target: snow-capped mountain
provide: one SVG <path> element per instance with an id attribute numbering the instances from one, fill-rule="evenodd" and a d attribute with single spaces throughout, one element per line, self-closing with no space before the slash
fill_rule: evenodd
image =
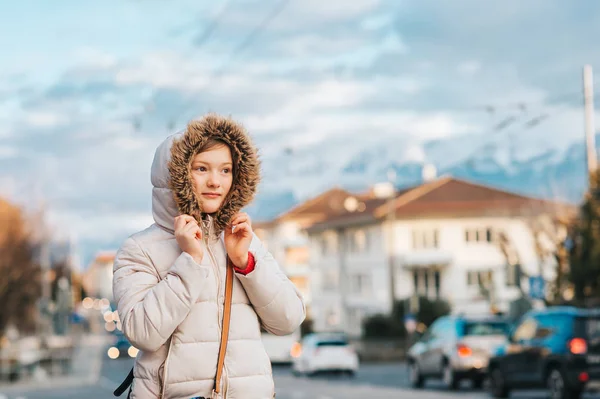
<path id="1" fill-rule="evenodd" d="M 586 187 L 586 171 L 584 140 L 562 147 L 546 140 L 535 143 L 518 138 L 500 140 L 473 134 L 421 142 L 415 137 L 386 137 L 376 140 L 370 137 L 349 140 L 342 136 L 263 158 L 264 177 L 257 200 L 249 211 L 254 214 L 256 219 L 269 219 L 284 211 L 296 203 L 337 185 L 353 190 L 362 190 L 375 183 L 387 180 L 388 172 L 392 168 L 396 173 L 395 183 L 399 186 L 415 184 L 422 181 L 422 171 L 425 164 L 434 164 L 439 175 L 450 175 L 532 196 L 574 202 L 579 200 Z M 600 142 L 600 134 L 596 141 Z"/>

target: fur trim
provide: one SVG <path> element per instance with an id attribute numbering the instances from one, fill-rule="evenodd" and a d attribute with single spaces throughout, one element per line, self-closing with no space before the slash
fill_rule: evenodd
<path id="1" fill-rule="evenodd" d="M 201 119 L 189 123 L 185 132 L 182 137 L 174 141 L 171 150 L 171 159 L 168 166 L 170 177 L 170 187 L 173 193 L 175 202 L 180 213 L 191 215 L 200 223 L 203 218 L 202 206 L 194 191 L 191 176 L 191 161 L 198 151 L 206 142 L 210 138 L 221 140 L 228 144 L 237 163 L 234 167 L 235 173 L 232 186 L 221 207 L 214 216 L 215 221 L 214 225 L 215 233 L 220 234 L 239 211 L 253 200 L 260 180 L 260 163 L 257 152 L 246 130 L 239 124 L 231 119 L 213 114 L 209 114 Z"/>

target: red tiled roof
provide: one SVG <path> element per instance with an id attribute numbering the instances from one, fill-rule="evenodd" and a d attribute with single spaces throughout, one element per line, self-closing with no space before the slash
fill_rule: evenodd
<path id="1" fill-rule="evenodd" d="M 353 194 L 339 187 L 335 187 L 319 195 L 301 203 L 288 211 L 280 215 L 272 221 L 267 223 L 262 223 L 267 227 L 275 223 L 293 220 L 298 222 L 303 225 L 308 226 L 320 221 L 334 217 L 345 212 L 344 201 Z M 366 194 L 359 194 L 363 196 Z"/>
<path id="2" fill-rule="evenodd" d="M 504 190 L 450 177 L 444 177 L 423 184 L 405 189 L 397 193 L 395 200 L 396 218 L 429 217 L 446 215 L 451 216 L 476 215 L 497 215 L 501 214 L 520 215 L 534 214 L 558 209 L 571 212 L 575 209 L 573 205 L 529 197 Z M 362 212 L 345 212 L 325 218 L 311 226 L 311 230 L 317 230 L 329 227 L 364 223 L 386 217 L 389 213 L 389 207 L 384 199 L 371 199 L 364 201 L 365 206 Z"/>

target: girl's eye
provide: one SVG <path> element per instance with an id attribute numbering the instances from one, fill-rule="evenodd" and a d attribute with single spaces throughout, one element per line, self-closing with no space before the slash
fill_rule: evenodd
<path id="1" fill-rule="evenodd" d="M 230 173 L 230 169 L 228 168 L 226 168 L 222 170 L 224 171 L 222 172 L 226 173 Z"/>
<path id="2" fill-rule="evenodd" d="M 202 166 L 200 166 L 196 168 L 196 170 L 201 171 L 203 172 L 207 170 L 206 167 Z"/>

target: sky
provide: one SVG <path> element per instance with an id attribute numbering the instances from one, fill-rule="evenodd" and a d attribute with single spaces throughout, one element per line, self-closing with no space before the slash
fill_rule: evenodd
<path id="1" fill-rule="evenodd" d="M 583 64 L 600 67 L 597 39 L 600 35 L 600 2 L 589 0 L 570 2 L 558 0 L 510 0 L 499 2 L 468 0 L 439 1 L 427 0 L 230 0 L 201 1 L 127 0 L 116 1 L 26 0 L 0 3 L 0 194 L 31 209 L 43 205 L 58 235 L 73 237 L 77 242 L 97 243 L 98 251 L 151 224 L 149 169 L 156 146 L 170 133 L 185 126 L 188 120 L 211 111 L 233 116 L 247 127 L 267 158 L 288 148 L 323 142 L 328 138 L 373 135 L 406 135 L 423 140 L 486 132 L 490 125 L 524 110 L 532 117 L 546 112 L 554 119 L 544 127 L 547 140 L 568 143 L 582 139 L 581 78 Z"/>

